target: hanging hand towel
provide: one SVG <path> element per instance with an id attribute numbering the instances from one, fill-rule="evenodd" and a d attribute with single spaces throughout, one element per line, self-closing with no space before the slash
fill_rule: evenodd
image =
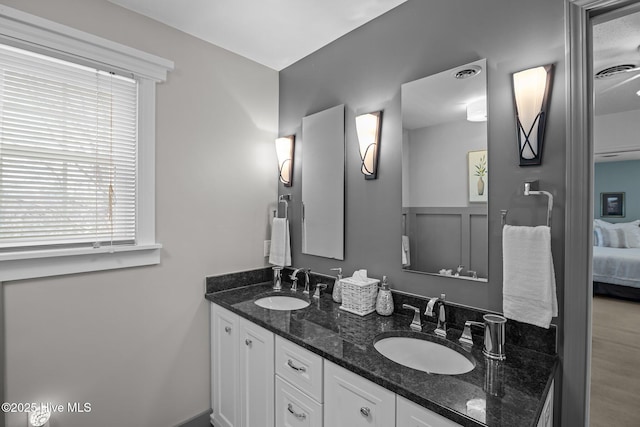
<path id="1" fill-rule="evenodd" d="M 272 264 L 279 266 L 290 266 L 291 264 L 290 237 L 288 219 L 284 218 L 274 218 L 273 220 L 271 234 L 271 244 L 269 262 Z"/>
<path id="2" fill-rule="evenodd" d="M 410 265 L 410 246 L 409 237 L 406 235 L 402 235 L 402 266 L 405 267 L 409 267 Z"/>
<path id="3" fill-rule="evenodd" d="M 505 225 L 503 229 L 503 309 L 505 317 L 549 329 L 551 318 L 558 315 L 555 278 L 551 248 L 550 228 L 546 226 L 529 227 Z"/>

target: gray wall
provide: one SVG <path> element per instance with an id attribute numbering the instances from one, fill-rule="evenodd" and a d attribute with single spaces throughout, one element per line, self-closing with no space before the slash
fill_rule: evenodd
<path id="1" fill-rule="evenodd" d="M 93 411 L 87 414 L 54 414 L 51 426 L 171 426 L 208 412 L 210 404 L 209 304 L 204 298 L 206 276 L 264 267 L 263 243 L 268 231 L 269 212 L 277 198 L 277 172 L 274 142 L 277 133 L 278 95 L 278 72 L 102 0 L 1 0 L 6 5 L 175 61 L 175 69 L 157 89 L 156 156 L 156 231 L 158 241 L 163 244 L 161 265 L 4 283 L 6 346 L 6 402 L 91 402 Z M 25 416 L 6 421 L 9 426 L 25 426 Z"/>
<path id="2" fill-rule="evenodd" d="M 559 307 L 563 306 L 563 251 L 565 179 L 565 79 L 564 4 L 556 0 L 498 0 L 464 1 L 410 0 L 404 4 L 280 72 L 280 135 L 296 133 L 296 165 L 304 151 L 304 135 L 300 135 L 302 117 L 341 103 L 346 105 L 346 149 L 345 260 L 341 262 L 300 254 L 300 169 L 296 166 L 292 189 L 280 187 L 280 193 L 292 193 L 292 249 L 294 265 L 325 273 L 332 267 L 343 267 L 347 276 L 358 268 L 366 268 L 373 277 L 387 275 L 393 288 L 422 295 L 438 295 L 443 291 L 449 300 L 473 306 L 501 311 L 502 299 L 501 209 L 509 209 L 508 223 L 525 225 L 545 223 L 546 199 L 522 196 L 523 181 L 538 178 L 541 188 L 554 194 L 556 201 L 553 216 L 552 244 L 558 282 Z M 487 284 L 447 279 L 402 271 L 400 250 L 402 191 L 402 133 L 400 115 L 400 85 L 481 58 L 488 58 L 488 141 L 490 173 L 489 178 L 489 280 Z M 556 65 L 542 167 L 519 167 L 511 85 L 511 73 L 527 68 L 551 63 Z M 365 181 L 360 171 L 354 120 L 356 114 L 384 109 L 379 175 L 376 181 Z"/>
<path id="3" fill-rule="evenodd" d="M 637 185 L 640 181 L 640 160 L 635 160 L 631 161 L 611 162 L 596 163 L 594 169 L 594 218 L 601 218 L 601 193 L 606 192 L 625 192 L 625 217 L 621 218 L 613 218 L 605 217 L 603 219 L 609 222 L 629 222 L 640 218 L 640 190 Z"/>
<path id="4" fill-rule="evenodd" d="M 468 153 L 472 151 L 485 150 L 487 146 L 487 122 L 470 122 L 465 120 L 439 124 L 404 132 L 404 140 L 402 149 L 407 151 L 403 165 L 404 182 L 408 183 L 409 189 L 403 188 L 403 198 L 402 203 L 404 207 L 439 206 L 468 206 L 476 204 L 469 201 Z M 472 187 L 477 192 L 477 184 Z M 474 183 L 479 179 L 475 177 Z"/>

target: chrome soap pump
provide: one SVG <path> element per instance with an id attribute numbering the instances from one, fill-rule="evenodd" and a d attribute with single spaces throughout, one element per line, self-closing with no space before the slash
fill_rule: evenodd
<path id="1" fill-rule="evenodd" d="M 386 276 L 383 276 L 381 287 L 378 293 L 376 304 L 376 311 L 379 315 L 388 316 L 392 314 L 394 310 L 394 304 L 392 294 L 388 285 Z"/>
<path id="2" fill-rule="evenodd" d="M 335 280 L 332 293 L 332 297 L 333 301 L 337 303 L 341 303 L 342 301 L 342 287 L 341 283 L 342 275 L 342 268 L 332 268 L 331 271 L 338 271 L 337 277 Z"/>

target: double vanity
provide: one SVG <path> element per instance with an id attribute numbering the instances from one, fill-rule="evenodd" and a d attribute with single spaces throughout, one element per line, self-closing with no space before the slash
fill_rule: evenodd
<path id="1" fill-rule="evenodd" d="M 319 276 L 312 277 L 310 294 L 290 291 L 290 284 L 284 283 L 281 291 L 274 292 L 269 268 L 247 272 L 207 278 L 207 299 L 211 302 L 212 366 L 212 424 L 217 427 L 246 426 L 326 426 L 337 427 L 376 426 L 380 427 L 437 426 L 552 426 L 553 380 L 557 365 L 554 329 L 546 330 L 509 321 L 507 325 L 506 361 L 491 360 L 483 355 L 482 335 L 474 330 L 472 346 L 460 344 L 459 340 L 466 320 L 482 320 L 482 312 L 446 302 L 448 327 L 446 338 L 437 337 L 435 320 L 422 316 L 422 332 L 411 328 L 413 311 L 402 309 L 403 304 L 418 306 L 423 312 L 428 300 L 394 292 L 396 311 L 391 317 L 375 315 L 360 316 L 341 310 L 331 297 L 331 285 L 316 298 L 312 297 L 316 284 L 328 281 Z"/>

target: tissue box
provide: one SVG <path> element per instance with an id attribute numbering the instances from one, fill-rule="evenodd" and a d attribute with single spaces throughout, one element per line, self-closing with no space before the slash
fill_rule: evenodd
<path id="1" fill-rule="evenodd" d="M 368 278 L 363 281 L 357 281 L 350 277 L 342 279 L 340 282 L 342 290 L 342 304 L 339 309 L 363 316 L 375 311 L 379 280 L 378 279 Z"/>

